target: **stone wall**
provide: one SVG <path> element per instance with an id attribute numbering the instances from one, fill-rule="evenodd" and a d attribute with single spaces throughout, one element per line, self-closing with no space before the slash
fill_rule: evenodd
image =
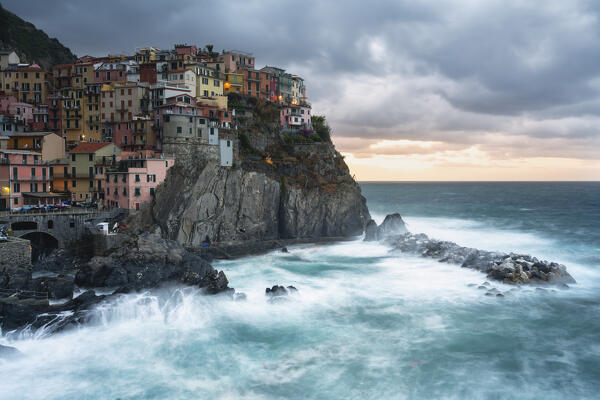
<path id="1" fill-rule="evenodd" d="M 0 243 L 0 269 L 7 267 L 19 267 L 26 268 L 31 266 L 31 249 L 30 242 L 24 239 L 9 237 L 9 242 Z"/>

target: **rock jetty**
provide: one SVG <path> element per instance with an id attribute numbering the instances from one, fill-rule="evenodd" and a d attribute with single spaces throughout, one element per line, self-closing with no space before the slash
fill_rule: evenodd
<path id="1" fill-rule="evenodd" d="M 390 246 L 397 251 L 416 254 L 435 259 L 441 262 L 457 264 L 464 268 L 474 269 L 483 272 L 491 279 L 513 284 L 552 284 L 563 285 L 576 282 L 564 265 L 539 259 L 530 255 L 489 251 L 461 246 L 453 242 L 433 239 L 424 234 L 415 234 L 408 232 L 400 214 L 392 214 L 387 216 L 382 224 L 377 228 L 373 220 L 368 223 L 365 240 L 378 240 Z"/>

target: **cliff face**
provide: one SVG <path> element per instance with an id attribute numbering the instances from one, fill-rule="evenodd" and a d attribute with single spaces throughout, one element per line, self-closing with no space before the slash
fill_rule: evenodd
<path id="1" fill-rule="evenodd" d="M 23 20 L 14 14 L 4 9 L 0 4 L 0 49 L 5 48 L 13 50 L 18 54 L 22 62 L 33 62 L 38 63 L 44 70 L 51 71 L 53 66 L 58 64 L 74 62 L 76 58 L 74 54 L 66 47 L 61 44 L 57 39 L 48 37 L 46 33 L 38 29 L 32 24 Z"/>
<path id="2" fill-rule="evenodd" d="M 249 124 L 242 124 L 238 131 L 249 139 L 245 147 L 242 141 L 236 141 L 235 146 L 242 146 L 235 168 L 225 168 L 208 161 L 199 154 L 193 152 L 187 157 L 178 158 L 175 166 L 169 171 L 166 182 L 158 188 L 154 202 L 138 216 L 135 224 L 143 230 L 158 225 L 163 235 L 186 245 L 197 246 L 208 236 L 214 242 L 263 240 L 349 236 L 360 234 L 370 217 L 365 200 L 357 183 L 353 180 L 343 158 L 329 141 L 307 144 L 285 144 L 276 130 L 257 125 L 256 110 L 261 108 L 251 107 L 243 116 Z M 263 151 L 252 148 L 252 143 L 260 143 Z"/>

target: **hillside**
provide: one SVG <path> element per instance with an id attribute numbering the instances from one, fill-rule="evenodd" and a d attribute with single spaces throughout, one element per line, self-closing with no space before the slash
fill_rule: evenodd
<path id="1" fill-rule="evenodd" d="M 68 48 L 64 46 L 55 38 L 51 38 L 43 31 L 38 29 L 32 24 L 20 18 L 16 15 L 5 9 L 0 4 L 0 49 L 10 49 L 15 51 L 19 56 L 22 62 L 33 62 L 37 63 L 46 70 L 50 71 L 54 65 L 73 62 L 77 57 Z"/>

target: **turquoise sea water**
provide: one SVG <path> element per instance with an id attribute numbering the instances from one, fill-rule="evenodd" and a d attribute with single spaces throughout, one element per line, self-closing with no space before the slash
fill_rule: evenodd
<path id="1" fill-rule="evenodd" d="M 96 311 L 96 323 L 72 332 L 46 337 L 42 330 L 18 337 L 5 331 L 0 343 L 15 346 L 24 354 L 20 359 L 0 361 L 0 399 L 489 399 L 597 399 L 600 382 L 600 183 L 363 183 L 362 188 L 373 216 L 380 222 L 387 213 L 400 211 L 412 231 L 483 249 L 526 252 L 566 264 L 578 283 L 567 290 L 543 291 L 526 288 L 508 293 L 509 286 L 494 284 L 506 297 L 487 297 L 472 284 L 485 282 L 483 274 L 415 256 L 390 254 L 387 247 L 358 240 L 330 245 L 292 247 L 289 254 L 275 253 L 218 263 L 214 266 L 225 270 L 233 287 L 247 295 L 247 302 L 235 302 L 225 298 L 200 296 L 194 288 L 169 287 L 157 292 L 128 295 Z M 289 301 L 270 303 L 264 294 L 265 287 L 275 284 L 295 285 L 299 290 Z"/>

